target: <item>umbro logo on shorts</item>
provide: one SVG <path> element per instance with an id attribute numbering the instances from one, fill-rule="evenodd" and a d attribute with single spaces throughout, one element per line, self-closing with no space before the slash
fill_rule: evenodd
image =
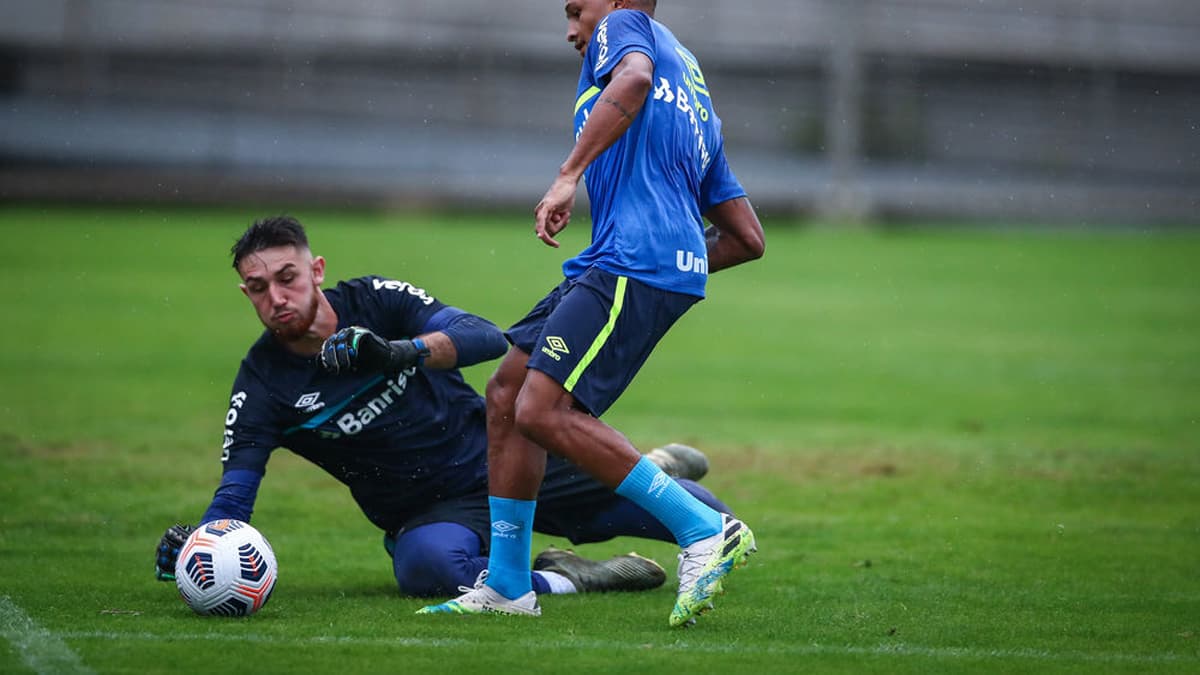
<path id="1" fill-rule="evenodd" d="M 540 349 L 543 353 L 557 361 L 562 359 L 560 354 L 570 354 L 570 351 L 565 341 L 560 336 L 547 336 L 546 341 L 548 346 L 544 346 Z"/>
<path id="2" fill-rule="evenodd" d="M 561 337 L 555 336 L 548 336 L 546 340 L 551 349 L 557 352 L 560 352 L 564 354 L 569 354 L 570 350 L 565 342 Z"/>

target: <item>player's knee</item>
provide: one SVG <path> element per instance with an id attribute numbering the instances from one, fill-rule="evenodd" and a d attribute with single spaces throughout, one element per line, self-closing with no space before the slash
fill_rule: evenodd
<path id="1" fill-rule="evenodd" d="M 523 392 L 517 398 L 514 413 L 515 425 L 520 433 L 534 442 L 543 443 L 547 433 L 552 425 L 549 419 L 551 411 Z"/>
<path id="2" fill-rule="evenodd" d="M 474 582 L 469 556 L 465 553 L 434 546 L 423 546 L 419 545 L 396 549 L 394 560 L 394 574 L 400 592 L 405 595 L 421 597 L 455 595 L 459 586 L 472 586 Z"/>
<path id="3" fill-rule="evenodd" d="M 511 417 L 514 409 L 517 396 L 520 389 L 521 381 L 515 381 L 510 377 L 505 376 L 501 371 L 497 371 L 489 379 L 486 385 L 485 392 L 486 405 L 490 415 L 494 411 Z"/>

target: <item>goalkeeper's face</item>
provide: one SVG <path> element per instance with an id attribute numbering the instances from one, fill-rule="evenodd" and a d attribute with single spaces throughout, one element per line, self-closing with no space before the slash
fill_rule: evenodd
<path id="1" fill-rule="evenodd" d="M 320 287 L 324 280 L 324 260 L 321 256 L 314 257 L 308 249 L 291 246 L 283 246 L 258 251 L 245 257 L 238 266 L 242 279 L 241 290 L 251 301 L 262 323 L 284 341 L 296 340 L 306 336 L 313 324 L 319 307 Z"/>

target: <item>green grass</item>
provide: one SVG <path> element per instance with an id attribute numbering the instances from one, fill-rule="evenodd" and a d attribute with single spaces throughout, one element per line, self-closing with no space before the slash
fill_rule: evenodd
<path id="1" fill-rule="evenodd" d="M 1200 272 L 1200 236 L 952 230 L 842 231 L 769 225 L 765 260 L 714 276 L 709 297 L 679 323 L 606 419 L 642 447 L 679 439 L 705 448 L 715 468 L 706 482 L 756 528 L 761 549 L 711 614 L 689 631 L 666 627 L 674 585 L 644 594 L 545 598 L 542 619 L 416 617 L 422 601 L 398 596 L 378 536 L 335 481 L 284 450 L 274 455 L 253 520 L 270 538 L 282 567 L 276 594 L 262 613 L 242 621 L 194 617 L 170 586 L 152 581 L 151 552 L 166 525 L 199 517 L 218 481 L 222 421 L 236 364 L 260 329 L 228 263 L 228 248 L 257 210 L 0 208 L 0 270 L 6 327 L 0 334 L 0 633 L 0 672 L 60 672 L 79 665 L 97 672 L 386 672 L 427 669 L 519 672 L 1196 672 L 1200 664 Z M 587 223 L 572 225 L 557 252 L 535 242 L 528 218 L 373 214 L 301 211 L 332 279 L 374 272 L 416 282 L 445 301 L 510 324 L 558 281 L 558 262 L 584 244 Z M 581 547 L 599 557 L 635 548 L 673 567 L 673 546 L 629 539 Z M 482 387 L 494 364 L 468 369 L 470 382 Z"/>

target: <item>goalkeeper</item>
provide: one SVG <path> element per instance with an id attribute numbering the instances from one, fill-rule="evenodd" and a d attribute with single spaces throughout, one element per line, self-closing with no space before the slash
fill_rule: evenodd
<path id="1" fill-rule="evenodd" d="M 225 417 L 222 480 L 200 522 L 227 518 L 249 521 L 269 457 L 276 448 L 286 448 L 307 459 L 347 486 L 364 515 L 382 531 L 400 591 L 412 596 L 447 596 L 474 584 L 485 569 L 492 528 L 488 506 L 486 414 L 484 399 L 465 382 L 458 368 L 497 358 L 508 348 L 502 332 L 490 322 L 439 301 L 424 290 L 406 283 L 372 276 L 349 280 L 323 291 L 325 260 L 311 253 L 303 226 L 291 217 L 274 217 L 255 222 L 232 247 L 233 266 L 242 280 L 241 287 L 266 329 L 241 362 Z M 551 457 L 541 489 L 534 529 L 578 544 L 627 535 L 674 542 L 670 532 L 642 508 L 615 493 L 567 461 Z M 536 558 L 530 582 L 538 594 L 652 589 L 664 583 L 666 574 L 656 562 L 631 554 L 596 562 L 552 547 Z M 669 445 L 647 455 L 693 495 L 723 513 L 730 510 L 696 481 L 708 468 L 703 454 L 685 446 Z M 172 580 L 178 549 L 192 528 L 179 524 L 167 530 L 156 551 L 156 577 Z"/>

